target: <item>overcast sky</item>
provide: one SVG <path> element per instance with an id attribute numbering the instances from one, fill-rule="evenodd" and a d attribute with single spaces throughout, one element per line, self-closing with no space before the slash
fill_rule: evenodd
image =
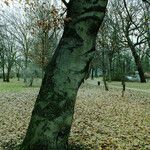
<path id="1" fill-rule="evenodd" d="M 19 0 L 7 0 L 8 1 L 8 5 L 10 6 L 5 5 L 7 4 L 3 2 L 6 0 L 1 0 L 0 1 L 0 16 L 5 13 L 15 14 L 13 15 L 23 17 L 23 12 L 24 14 L 23 8 L 23 6 L 20 2 L 19 4 Z M 61 0 L 52 0 L 50 1 L 52 6 L 53 5 L 54 5 L 59 7 L 61 4 Z M 48 1 L 46 0 L 41 0 L 44 1 Z M 24 1 L 26 0 L 21 0 Z M 32 3 L 32 0 L 31 1 Z"/>

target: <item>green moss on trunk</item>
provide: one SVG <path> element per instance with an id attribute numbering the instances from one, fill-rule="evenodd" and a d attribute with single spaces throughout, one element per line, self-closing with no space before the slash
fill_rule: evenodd
<path id="1" fill-rule="evenodd" d="M 107 4 L 107 0 L 101 0 L 95 1 L 95 0 L 88 2 L 87 0 L 83 0 L 82 3 L 78 0 L 71 0 L 68 4 L 67 18 L 71 18 L 69 22 L 65 22 L 64 32 L 61 40 L 51 61 L 47 67 L 46 72 L 42 84 L 32 115 L 25 139 L 24 140 L 20 149 L 21 150 L 66 150 L 68 146 L 68 139 L 71 126 L 73 118 L 75 101 L 77 92 L 87 73 L 89 68 L 89 65 L 93 57 L 93 50 L 95 50 L 95 46 L 96 38 L 99 27 L 102 22 L 105 13 L 105 9 Z"/>

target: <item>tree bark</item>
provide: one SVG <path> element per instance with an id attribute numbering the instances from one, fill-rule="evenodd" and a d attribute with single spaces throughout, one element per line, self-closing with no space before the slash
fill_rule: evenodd
<path id="1" fill-rule="evenodd" d="M 136 66 L 139 74 L 141 83 L 146 83 L 146 80 L 144 76 L 144 73 L 142 65 L 140 58 L 140 57 L 137 52 L 136 49 L 136 45 L 137 43 L 134 44 L 130 38 L 130 34 L 129 33 L 130 31 L 129 30 L 131 25 L 129 21 L 133 22 L 132 21 L 132 19 L 130 15 L 126 6 L 126 2 L 124 0 L 124 2 L 126 9 L 129 19 L 126 26 L 124 31 L 126 39 L 127 39 L 128 44 L 130 48 L 135 61 Z"/>
<path id="2" fill-rule="evenodd" d="M 92 66 L 91 71 L 91 80 L 94 80 L 94 68 Z"/>
<path id="3" fill-rule="evenodd" d="M 6 65 L 2 64 L 2 68 L 3 78 L 3 82 L 6 82 L 5 70 L 5 66 Z"/>
<path id="4" fill-rule="evenodd" d="M 3 82 L 6 82 L 5 69 L 5 65 L 4 52 L 2 52 L 4 51 L 0 52 L 1 53 L 0 58 L 1 58 L 1 62 L 2 72 Z"/>
<path id="5" fill-rule="evenodd" d="M 20 81 L 20 70 L 18 68 L 16 76 L 17 77 L 17 81 Z"/>
<path id="6" fill-rule="evenodd" d="M 10 82 L 10 70 L 8 69 L 6 77 L 6 82 Z"/>
<path id="7" fill-rule="evenodd" d="M 95 76 L 97 79 L 98 75 L 98 68 L 95 68 Z"/>
<path id="8" fill-rule="evenodd" d="M 109 91 L 106 80 L 106 72 L 105 59 L 105 53 L 103 48 L 102 53 L 102 66 L 103 80 L 104 86 L 106 91 Z"/>
<path id="9" fill-rule="evenodd" d="M 124 97 L 124 94 L 126 89 L 125 76 L 125 62 L 124 60 L 122 67 L 122 71 L 123 69 L 122 74 L 122 97 Z"/>
<path id="10" fill-rule="evenodd" d="M 25 64 L 24 68 L 25 66 L 24 71 L 25 71 L 24 74 L 24 83 L 27 83 L 27 72 L 26 74 L 28 67 L 28 49 L 25 55 Z"/>
<path id="11" fill-rule="evenodd" d="M 108 69 L 108 81 L 111 82 L 112 80 L 112 72 L 111 74 L 112 66 L 112 59 L 108 59 L 108 66 L 109 64 Z"/>
<path id="12" fill-rule="evenodd" d="M 138 55 L 134 46 L 132 43 L 131 39 L 130 39 L 129 35 L 126 35 L 126 36 L 128 43 L 128 44 L 130 48 L 135 61 L 136 66 L 139 74 L 141 83 L 146 83 L 146 80 L 144 76 L 144 73 L 141 61 L 139 55 Z"/>
<path id="13" fill-rule="evenodd" d="M 51 61 L 48 65 L 46 71 L 39 94 L 36 101 L 28 129 L 24 140 L 21 146 L 20 150 L 64 150 L 68 149 L 68 139 L 70 131 L 73 118 L 75 101 L 78 89 L 83 81 L 86 74 L 89 68 L 89 65 L 93 57 L 93 51 L 95 51 L 95 46 L 96 38 L 99 27 L 102 22 L 106 10 L 107 0 L 93 0 L 89 1 L 85 0 L 82 0 L 82 5 L 80 0 L 70 0 L 68 4 L 67 12 L 67 16 L 65 22 L 64 32 L 59 44 Z"/>
<path id="14" fill-rule="evenodd" d="M 10 63 L 12 64 L 8 63 L 6 78 L 6 82 L 10 82 L 10 75 L 13 62 Z"/>

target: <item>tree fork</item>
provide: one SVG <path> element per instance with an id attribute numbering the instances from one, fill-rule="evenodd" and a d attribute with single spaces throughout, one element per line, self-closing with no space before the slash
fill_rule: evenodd
<path id="1" fill-rule="evenodd" d="M 42 82 L 41 88 L 34 107 L 28 129 L 24 140 L 21 146 L 20 150 L 64 150 L 68 149 L 68 139 L 72 123 L 73 118 L 75 101 L 77 92 L 87 73 L 89 68 L 89 65 L 93 57 L 93 52 L 95 49 L 95 45 L 97 33 L 104 17 L 107 3 L 107 0 L 93 0 L 89 1 L 85 0 L 82 0 L 82 5 L 80 0 L 70 0 L 67 6 L 67 14 L 64 28 L 64 32 L 59 44 L 51 61 L 48 65 L 46 71 L 44 78 Z"/>

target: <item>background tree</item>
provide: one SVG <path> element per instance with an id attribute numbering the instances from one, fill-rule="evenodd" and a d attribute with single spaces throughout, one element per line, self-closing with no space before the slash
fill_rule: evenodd
<path id="1" fill-rule="evenodd" d="M 51 5 L 51 2 L 44 1 L 42 2 L 38 0 L 39 1 L 32 1 L 25 9 L 27 15 L 27 19 L 28 17 L 30 21 L 30 31 L 32 35 L 33 39 L 33 43 L 32 50 L 30 54 L 35 62 L 36 63 L 40 66 L 42 70 L 42 74 L 44 74 L 46 66 L 48 62 L 48 60 L 50 60 L 53 54 L 58 43 L 59 38 L 58 38 L 60 35 L 61 26 L 62 19 L 61 19 L 59 14 L 60 10 L 53 5 Z"/>
<path id="2" fill-rule="evenodd" d="M 1 40 L 0 44 L 1 42 L 0 47 L 0 52 L 1 64 L 3 75 L 3 81 L 7 81 L 8 82 L 10 81 L 10 77 L 11 71 L 15 61 L 16 53 L 16 46 L 15 44 L 14 37 L 10 34 L 4 30 L 5 28 L 6 30 L 6 26 L 5 26 L 3 30 L 1 30 L 0 39 L 1 39 L 0 42 Z"/>
<path id="3" fill-rule="evenodd" d="M 146 41 L 148 37 L 147 35 L 147 31 L 145 27 L 144 12 L 142 8 L 143 7 L 142 3 L 139 2 L 138 4 L 133 2 L 129 2 L 127 7 L 125 2 L 125 6 L 124 7 L 123 2 L 114 1 L 109 4 L 110 11 L 108 12 L 104 27 L 105 27 L 103 30 L 105 34 L 100 35 L 98 39 L 104 38 L 103 43 L 102 41 L 100 42 L 104 45 L 100 47 L 105 47 L 105 52 L 107 55 L 106 59 L 109 61 L 105 65 L 107 77 L 111 82 L 111 78 L 114 80 L 121 80 L 122 78 L 122 71 L 123 73 L 122 67 L 118 64 L 122 63 L 121 57 L 124 57 L 125 62 L 129 62 L 130 60 L 130 65 L 126 65 L 127 63 L 125 64 L 125 68 L 126 74 L 133 74 L 134 70 L 135 70 L 134 66 L 136 65 L 136 67 L 139 72 L 140 77 L 142 82 L 145 82 L 143 69 L 142 62 L 148 50 L 148 45 Z M 130 55 L 132 54 L 134 61 L 133 60 L 131 56 Z M 130 8 L 130 11 L 127 9 Z M 136 8 L 140 8 L 140 10 L 138 9 Z"/>
<path id="4" fill-rule="evenodd" d="M 22 14 L 16 12 L 14 13 L 3 12 L 2 14 L 3 22 L 4 20 L 7 24 L 6 32 L 7 32 L 14 37 L 16 43 L 17 41 L 18 45 L 18 46 L 22 54 L 24 63 L 24 82 L 26 82 L 27 81 L 26 76 L 26 71 L 28 67 L 29 56 L 30 46 L 32 42 L 32 41 L 29 30 L 28 25 L 29 23 L 26 17 L 24 18 L 21 17 L 24 11 L 23 10 L 19 10 L 22 12 Z"/>

